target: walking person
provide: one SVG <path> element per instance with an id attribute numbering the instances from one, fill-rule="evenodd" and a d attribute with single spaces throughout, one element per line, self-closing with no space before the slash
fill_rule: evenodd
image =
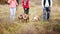
<path id="1" fill-rule="evenodd" d="M 10 21 L 14 21 L 15 17 L 16 10 L 16 6 L 19 4 L 15 1 L 17 0 L 8 0 L 8 1 L 10 8 Z"/>
<path id="2" fill-rule="evenodd" d="M 25 22 L 28 22 L 29 20 L 29 0 L 22 0 L 22 6 L 24 10 L 24 14 L 23 18 Z"/>
<path id="3" fill-rule="evenodd" d="M 42 4 L 43 10 L 43 20 L 49 20 L 50 16 L 51 9 L 52 5 L 52 0 L 42 0 Z"/>
<path id="4" fill-rule="evenodd" d="M 29 12 L 29 0 L 22 0 L 22 6 L 24 10 L 24 14 L 27 14 L 28 16 Z"/>

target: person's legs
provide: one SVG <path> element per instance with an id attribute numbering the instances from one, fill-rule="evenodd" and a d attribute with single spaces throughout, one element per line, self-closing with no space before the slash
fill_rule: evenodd
<path id="1" fill-rule="evenodd" d="M 28 17 L 29 13 L 29 8 L 25 8 L 27 9 L 24 9 L 24 21 L 26 21 L 26 23 L 29 19 L 29 15 Z"/>
<path id="2" fill-rule="evenodd" d="M 13 21 L 15 18 L 16 8 L 13 8 Z"/>
<path id="3" fill-rule="evenodd" d="M 47 19 L 46 14 L 46 7 L 44 7 L 43 12 L 43 20 L 45 21 Z"/>
<path id="4" fill-rule="evenodd" d="M 10 8 L 10 21 L 14 20 L 13 19 L 13 8 Z"/>
<path id="5" fill-rule="evenodd" d="M 26 14 L 26 9 L 24 7 L 24 14 Z"/>
<path id="6" fill-rule="evenodd" d="M 29 14 L 29 8 L 27 8 L 26 13 L 27 14 Z"/>
<path id="7" fill-rule="evenodd" d="M 12 21 L 16 18 L 15 17 L 16 8 L 10 8 L 10 21 Z"/>
<path id="8" fill-rule="evenodd" d="M 24 14 L 28 15 L 29 13 L 29 8 L 24 8 Z"/>
<path id="9" fill-rule="evenodd" d="M 29 13 L 29 8 L 24 8 L 24 13 L 28 15 Z"/>
<path id="10" fill-rule="evenodd" d="M 48 7 L 47 10 L 47 21 L 50 17 L 50 7 Z"/>

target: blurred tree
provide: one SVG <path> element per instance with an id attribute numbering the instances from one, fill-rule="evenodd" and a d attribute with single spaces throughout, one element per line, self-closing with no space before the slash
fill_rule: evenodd
<path id="1" fill-rule="evenodd" d="M 7 4 L 8 2 L 8 0 L 0 0 L 0 4 Z M 21 4 L 21 0 L 19 0 L 19 4 Z"/>
<path id="2" fill-rule="evenodd" d="M 8 0 L 0 0 L 0 4 L 4 4 L 7 3 Z"/>

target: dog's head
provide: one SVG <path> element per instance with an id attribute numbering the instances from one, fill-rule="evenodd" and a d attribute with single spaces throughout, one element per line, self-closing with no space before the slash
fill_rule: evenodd
<path id="1" fill-rule="evenodd" d="M 23 17 L 23 18 L 28 20 L 29 19 L 29 15 L 25 14 Z"/>
<path id="2" fill-rule="evenodd" d="M 35 21 L 39 21 L 40 20 L 40 16 L 34 16 L 33 19 Z"/>
<path id="3" fill-rule="evenodd" d="M 35 20 L 38 20 L 38 17 L 36 16 L 32 18 Z"/>
<path id="4" fill-rule="evenodd" d="M 19 14 L 18 19 L 23 19 L 23 15 L 21 14 Z"/>

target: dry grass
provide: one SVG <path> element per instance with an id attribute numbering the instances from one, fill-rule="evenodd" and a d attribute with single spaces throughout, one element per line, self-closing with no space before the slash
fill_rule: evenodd
<path id="1" fill-rule="evenodd" d="M 40 5 L 36 5 L 36 3 L 34 3 L 30 5 L 31 9 L 30 7 L 30 13 L 29 11 L 30 17 L 30 21 L 28 23 L 20 22 L 18 20 L 18 18 L 17 18 L 20 13 L 23 14 L 23 9 L 20 4 L 18 7 L 18 10 L 16 12 L 16 17 L 14 23 L 11 23 L 9 20 L 9 16 L 10 14 L 8 5 L 0 5 L 0 34 L 60 34 L 59 31 L 60 33 L 60 7 L 56 6 L 53 6 L 51 12 L 51 16 L 50 21 L 46 21 L 44 22 L 42 18 L 43 11 L 41 6 Z M 32 21 L 34 16 L 36 15 L 41 15 L 41 20 L 37 22 L 34 22 Z"/>

